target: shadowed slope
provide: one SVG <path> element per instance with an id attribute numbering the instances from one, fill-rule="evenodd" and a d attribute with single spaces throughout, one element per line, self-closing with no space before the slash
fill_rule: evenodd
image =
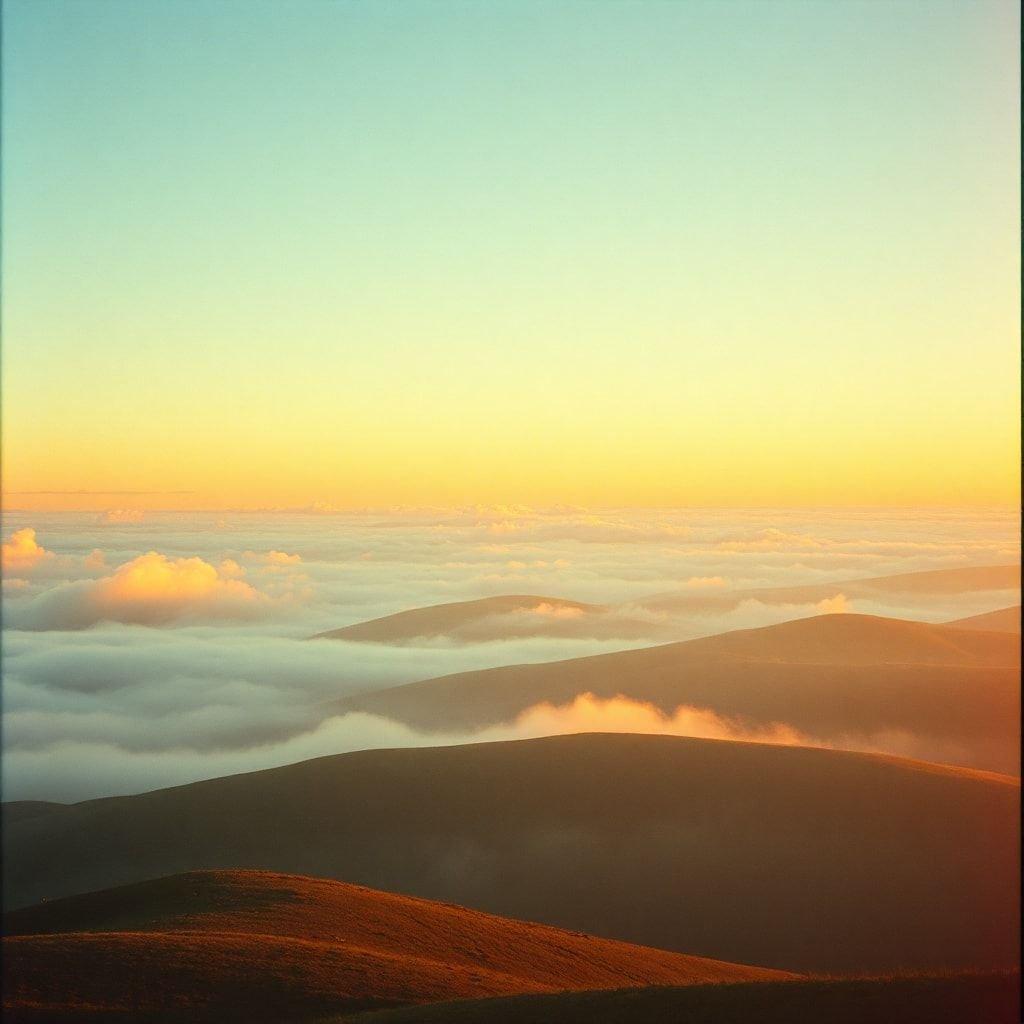
<path id="1" fill-rule="evenodd" d="M 31 1006 L 45 1005 L 64 1019 L 77 1019 L 77 1006 L 103 1007 L 112 1019 L 139 1020 L 176 1006 L 180 1019 L 287 1019 L 335 1010 L 484 995 L 652 984 L 772 979 L 777 973 L 621 943 L 327 880 L 257 872 L 194 872 L 61 900 L 5 914 L 4 987 L 6 1008 L 32 1020 Z"/>
<path id="2" fill-rule="evenodd" d="M 684 705 L 763 727 L 782 722 L 821 744 L 877 749 L 1003 771 L 1016 771 L 1019 755 L 1018 709 L 1020 696 L 1019 645 L 1012 635 L 861 615 L 826 615 L 661 646 L 541 664 L 518 665 L 461 673 L 346 698 L 330 706 L 336 712 L 361 711 L 385 716 L 421 729 L 448 733 L 507 723 L 538 703 L 565 705 L 584 692 L 607 700 L 618 695 L 651 703 L 667 714 Z"/>
<path id="3" fill-rule="evenodd" d="M 0 814 L 4 823 L 12 822 L 42 815 L 68 805 L 55 802 L 23 800 L 25 801 L 8 801 L 0 805 Z"/>
<path id="4" fill-rule="evenodd" d="M 841 980 L 813 980 L 778 983 L 704 986 L 686 989 L 658 987 L 630 991 L 573 993 L 444 1003 L 361 1015 L 351 1019 L 353 1024 L 472 1024 L 483 1020 L 493 1024 L 680 1024 L 717 1024 L 746 1021 L 764 1024 L 863 1024 L 874 1021 L 907 1024 L 1016 1024 L 1019 1020 L 1019 973 Z"/>
<path id="5" fill-rule="evenodd" d="M 1021 631 L 1021 606 L 1019 605 L 979 615 L 951 621 L 945 624 L 953 628 L 1015 633 L 1019 635 Z"/>
<path id="6" fill-rule="evenodd" d="M 12 825 L 5 835 L 8 906 L 189 869 L 243 866 L 340 878 L 641 943 L 729 960 L 800 970 L 889 969 L 898 966 L 989 966 L 1015 963 L 1019 784 L 1002 776 L 887 758 L 822 750 L 634 735 L 579 735 L 511 743 L 358 752 L 131 797 L 91 801 Z"/>

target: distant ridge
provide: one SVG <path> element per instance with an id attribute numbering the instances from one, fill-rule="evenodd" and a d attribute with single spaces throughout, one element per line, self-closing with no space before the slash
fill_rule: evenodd
<path id="1" fill-rule="evenodd" d="M 795 586 L 754 588 L 717 594 L 695 594 L 689 591 L 664 593 L 637 600 L 636 604 L 652 610 L 681 610 L 697 607 L 730 607 L 744 600 L 754 600 L 770 604 L 794 604 L 815 603 L 841 594 L 848 598 L 868 599 L 885 595 L 936 595 L 987 591 L 1020 590 L 1021 580 L 1020 563 L 922 571 L 888 576 L 842 580 Z"/>
<path id="2" fill-rule="evenodd" d="M 1021 606 L 1019 605 L 952 621 L 945 624 L 954 628 L 984 630 L 1019 634 L 1021 630 Z"/>
<path id="3" fill-rule="evenodd" d="M 583 603 L 550 596 L 502 595 L 415 608 L 315 634 L 309 640 L 338 640 L 396 645 L 414 644 L 442 640 L 453 643 L 474 643 L 542 636 L 560 638 L 626 640 L 659 638 L 665 631 L 656 619 L 620 612 L 615 606 Z"/>
<path id="4" fill-rule="evenodd" d="M 541 702 L 564 706 L 585 692 L 607 700 L 620 695 L 652 704 L 668 715 L 680 706 L 694 707 L 766 727 L 779 721 L 823 742 L 849 747 L 858 739 L 878 735 L 881 742 L 921 740 L 917 747 L 936 759 L 1001 771 L 1015 771 L 1019 761 L 1020 650 L 1016 638 L 1009 634 L 870 616 L 844 614 L 819 616 L 671 644 L 548 663 L 509 666 L 455 674 L 345 698 L 329 706 L 336 713 L 358 711 L 385 716 L 423 730 L 445 732 L 478 729 L 507 722 Z"/>
<path id="5" fill-rule="evenodd" d="M 748 601 L 770 605 L 810 605 L 838 597 L 863 600 L 891 598 L 900 595 L 932 596 L 985 591 L 1020 591 L 1020 568 L 1018 564 L 923 571 L 905 574 L 781 587 L 766 587 L 735 590 L 725 587 L 684 588 L 616 604 L 591 604 L 549 596 L 527 595 L 502 595 L 416 608 L 316 634 L 312 639 L 330 639 L 391 644 L 404 644 L 441 639 L 463 643 L 537 636 L 572 638 L 677 640 L 680 624 L 665 616 L 722 614 Z"/>
<path id="6" fill-rule="evenodd" d="M 607 606 L 571 601 L 559 598 L 530 595 L 505 595 L 417 608 L 317 634 L 310 639 L 333 639 L 385 643 L 399 643 L 445 636 L 468 640 L 506 639 L 517 636 L 536 635 L 540 619 L 546 635 L 573 636 L 592 633 L 591 624 L 595 619 L 605 622 L 611 609 Z M 629 635 L 646 636 L 647 623 L 635 623 L 625 628 Z"/>

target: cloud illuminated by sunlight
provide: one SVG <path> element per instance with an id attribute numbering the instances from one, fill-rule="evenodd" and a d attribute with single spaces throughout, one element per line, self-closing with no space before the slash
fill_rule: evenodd
<path id="1" fill-rule="evenodd" d="M 9 622 L 13 627 L 33 630 L 82 629 L 104 622 L 160 626 L 179 620 L 197 621 L 248 620 L 263 614 L 273 603 L 272 598 L 238 578 L 245 571 L 229 559 L 216 566 L 198 557 L 170 558 L 156 551 L 151 551 L 120 565 L 113 573 L 96 580 L 80 580 L 60 585 L 44 592 L 25 606 L 9 610 Z"/>
<path id="2" fill-rule="evenodd" d="M 54 558 L 53 553 L 47 550 L 36 542 L 36 532 L 33 528 L 27 527 L 13 532 L 8 540 L 2 544 L 2 564 L 5 571 L 24 571 L 32 569 L 36 564 L 45 559 Z"/>
<path id="3" fill-rule="evenodd" d="M 577 695 L 571 703 L 557 706 L 546 702 L 537 704 L 520 713 L 508 731 L 518 738 L 523 738 L 589 732 L 610 732 L 684 736 L 697 738 L 738 740 L 787 745 L 799 745 L 809 743 L 809 738 L 787 724 L 775 723 L 757 727 L 748 727 L 706 709 L 680 705 L 670 716 L 649 702 L 634 700 L 621 695 L 606 700 L 587 692 Z M 500 726 L 495 732 L 505 732 Z"/>
<path id="4" fill-rule="evenodd" d="M 243 553 L 242 558 L 251 561 L 260 561 L 270 565 L 278 565 L 282 566 L 299 564 L 302 560 L 300 555 L 296 554 L 292 554 L 277 550 L 272 550 L 265 552 L 259 552 L 248 550 Z"/>
<path id="5" fill-rule="evenodd" d="M 584 614 L 584 609 L 571 605 L 554 604 L 549 602 L 542 602 L 524 611 L 530 614 L 560 619 L 572 619 L 581 618 Z"/>
<path id="6" fill-rule="evenodd" d="M 90 594 L 92 601 L 106 613 L 102 617 L 114 620 L 155 622 L 176 618 L 189 609 L 205 608 L 210 610 L 227 606 L 247 605 L 261 600 L 262 595 L 249 585 L 233 577 L 230 565 L 218 568 L 197 557 L 171 559 L 155 551 L 151 551 L 120 566 L 113 575 L 99 580 Z"/>

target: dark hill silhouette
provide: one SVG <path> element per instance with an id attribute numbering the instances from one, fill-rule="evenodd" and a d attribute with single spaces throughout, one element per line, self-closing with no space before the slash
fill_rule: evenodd
<path id="1" fill-rule="evenodd" d="M 826 750 L 652 736 L 604 734 L 452 747 L 363 751 L 133 796 L 89 801 L 11 824 L 5 831 L 5 888 L 9 907 L 188 870 L 245 867 L 347 880 L 643 944 L 726 960 L 791 969 L 839 971 L 1008 966 L 1017 962 L 1019 781 L 1004 776 L 906 760 Z"/>
<path id="2" fill-rule="evenodd" d="M 26 801 L 7 801 L 2 804 L 2 816 L 4 823 L 16 821 L 38 816 L 68 805 L 56 802 L 24 800 Z"/>
<path id="3" fill-rule="evenodd" d="M 659 987 L 608 992 L 565 993 L 442 1003 L 357 1015 L 350 1024 L 494 1024 L 668 1024 L 720 1024 L 743 1021 L 761 1024 L 862 1024 L 872 1021 L 906 1024 L 1016 1024 L 1020 1020 L 1019 973 L 1008 973 L 839 980 L 811 980 L 777 983 L 729 984 L 683 988 Z"/>

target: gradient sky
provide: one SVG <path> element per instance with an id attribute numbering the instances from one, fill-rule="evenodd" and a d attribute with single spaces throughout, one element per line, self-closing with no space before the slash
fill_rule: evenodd
<path id="1" fill-rule="evenodd" d="M 877 2 L 500 3 L 8 0 L 4 3 L 3 480 L 9 507 L 193 507 L 197 508 L 498 501 L 599 504 L 1015 504 L 1019 488 L 1019 16 L 1012 0 Z"/>

